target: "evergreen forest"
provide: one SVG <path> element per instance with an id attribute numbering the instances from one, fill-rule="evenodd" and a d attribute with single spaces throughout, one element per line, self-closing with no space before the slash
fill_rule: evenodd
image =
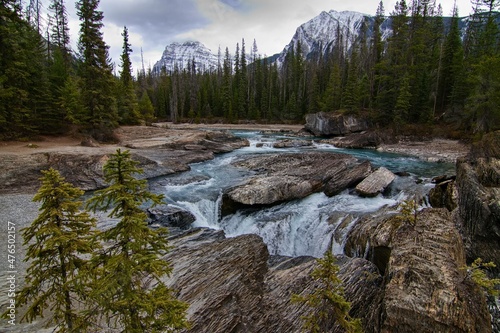
<path id="1" fill-rule="evenodd" d="M 77 50 L 71 50 L 70 43 L 66 0 L 51 0 L 47 5 L 49 18 L 47 27 L 42 28 L 41 21 L 40 1 L 1 0 L 0 11 L 0 140 L 28 138 L 43 134 L 62 134 L 76 129 L 101 141 L 112 140 L 112 130 L 120 125 L 147 124 L 156 121 L 191 122 L 208 122 L 303 123 L 305 114 L 334 111 L 367 117 L 374 125 L 399 129 L 416 125 L 421 128 L 448 127 L 460 135 L 490 132 L 500 128 L 500 0 L 471 0 L 473 11 L 464 25 L 456 8 L 452 17 L 444 17 L 440 6 L 433 0 L 401 0 L 387 13 L 381 0 L 373 20 L 367 20 L 361 34 L 355 38 L 343 35 L 337 36 L 338 43 L 327 52 L 304 58 L 300 43 L 288 51 L 285 61 L 279 64 L 273 58 L 260 56 L 255 39 L 249 53 L 244 40 L 237 44 L 233 52 L 226 48 L 217 69 L 210 71 L 199 70 L 194 63 L 184 69 L 154 71 L 143 67 L 133 75 L 130 57 L 132 50 L 127 27 L 122 30 L 123 46 L 118 68 L 113 68 L 102 33 L 104 13 L 99 10 L 99 0 L 77 0 L 76 6 L 80 24 Z M 382 35 L 380 27 L 388 19 L 393 33 L 386 38 Z"/>

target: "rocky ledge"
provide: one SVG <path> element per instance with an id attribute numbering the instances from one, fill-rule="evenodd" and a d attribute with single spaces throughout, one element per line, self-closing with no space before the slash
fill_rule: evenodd
<path id="1" fill-rule="evenodd" d="M 40 171 L 51 167 L 59 170 L 66 180 L 84 190 L 94 190 L 106 186 L 103 179 L 102 168 L 110 154 L 114 153 L 118 148 L 130 150 L 133 159 L 139 161 L 140 167 L 144 169 L 143 178 L 151 178 L 189 170 L 189 164 L 212 159 L 214 154 L 227 152 L 249 145 L 248 141 L 237 137 L 226 131 L 179 130 L 175 130 L 138 126 L 120 128 L 117 132 L 122 141 L 118 144 L 86 146 L 78 145 L 50 148 L 35 148 L 28 152 L 1 152 L 0 167 L 3 171 L 0 175 L 0 194 L 18 192 L 34 192 L 39 186 Z"/>
<path id="2" fill-rule="evenodd" d="M 255 172 L 256 175 L 246 182 L 224 192 L 222 210 L 224 215 L 232 212 L 240 206 L 270 205 L 294 199 L 303 198 L 315 192 L 323 192 L 331 196 L 339 193 L 349 187 L 355 186 L 373 171 L 369 162 L 362 162 L 349 155 L 324 152 L 308 152 L 304 153 L 276 154 L 257 155 L 235 162 L 235 166 Z"/>
<path id="3" fill-rule="evenodd" d="M 351 315 L 361 318 L 366 332 L 491 332 L 490 319 L 483 293 L 466 276 L 466 272 L 462 268 L 465 264 L 465 251 L 460 235 L 455 228 L 450 214 L 445 209 L 428 209 L 419 213 L 414 226 L 397 219 L 391 214 L 375 218 L 367 217 L 359 223 L 352 232 L 353 243 L 359 243 L 358 253 L 351 253 L 352 257 L 339 257 L 340 275 L 345 287 L 347 299 L 353 303 Z M 308 276 L 316 264 L 314 258 L 306 257 L 295 258 L 270 256 L 261 238 L 254 235 L 247 235 L 226 239 L 223 232 L 206 229 L 193 229 L 170 238 L 174 249 L 167 257 L 173 264 L 173 275 L 166 281 L 178 291 L 179 298 L 191 304 L 187 314 L 193 325 L 189 332 L 302 332 L 301 316 L 310 313 L 311 309 L 291 302 L 291 294 L 308 294 L 319 285 Z M 384 269 L 363 258 L 365 256 L 372 261 L 382 260 L 385 264 Z M 332 320 L 330 331 L 341 332 Z M 364 250 L 370 251 L 372 255 L 365 255 Z"/>
<path id="4" fill-rule="evenodd" d="M 468 157 L 461 159 L 457 162 L 457 171 L 456 184 L 458 191 L 458 208 L 455 215 L 457 223 L 464 237 L 467 251 L 467 257 L 470 262 L 480 257 L 487 262 L 492 261 L 497 265 L 497 272 L 500 272 L 500 152 L 500 131 L 486 134 L 480 142 L 474 144 Z"/>

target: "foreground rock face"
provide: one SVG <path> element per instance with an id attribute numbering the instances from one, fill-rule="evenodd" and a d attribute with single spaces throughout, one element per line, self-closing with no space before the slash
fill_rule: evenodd
<path id="1" fill-rule="evenodd" d="M 468 157 L 457 162 L 457 174 L 456 183 L 458 190 L 458 207 L 457 222 L 460 226 L 465 240 L 468 260 L 472 261 L 479 257 L 487 262 L 492 261 L 500 268 L 500 139 L 500 131 L 484 135 L 483 140 L 473 146 Z"/>
<path id="2" fill-rule="evenodd" d="M 385 284 L 382 298 L 380 332 L 491 332 L 490 319 L 483 294 L 466 276 L 461 267 L 465 266 L 465 251 L 461 238 L 452 221 L 450 213 L 444 209 L 427 209 L 418 214 L 415 226 L 411 226 L 387 211 L 373 217 L 367 217 L 362 220 L 351 230 L 346 248 L 346 254 L 366 257 L 377 265 L 384 275 Z"/>
<path id="3" fill-rule="evenodd" d="M 358 183 L 372 171 L 369 162 L 361 163 L 355 158 L 346 154 L 323 153 L 314 152 L 314 153 L 280 154 L 273 154 L 256 156 L 234 163 L 238 167 L 253 171 L 258 174 L 245 183 L 226 192 L 223 201 L 223 212 L 230 212 L 232 207 L 238 205 L 269 205 L 292 199 L 303 198 L 313 193 L 323 191 L 330 195 L 336 194 L 349 187 Z"/>
<path id="4" fill-rule="evenodd" d="M 392 240 L 392 249 L 386 276 L 390 279 L 386 285 L 382 311 L 385 318 L 381 327 L 381 332 L 491 332 L 490 316 L 487 310 L 482 292 L 471 282 L 465 279 L 465 272 L 459 268 L 465 266 L 465 254 L 460 235 L 455 228 L 447 211 L 443 210 L 426 210 L 418 215 L 416 227 L 405 225 L 399 229 Z"/>
<path id="5" fill-rule="evenodd" d="M 351 115 L 346 116 L 338 113 L 333 113 L 318 112 L 320 113 L 306 115 L 306 122 L 305 129 L 317 136 L 343 136 L 351 133 L 364 131 L 368 129 L 368 123 L 364 120 L 359 119 Z"/>
<path id="6" fill-rule="evenodd" d="M 292 293 L 311 293 L 317 284 L 308 276 L 316 264 L 314 259 L 309 257 L 290 258 L 284 257 L 269 257 L 266 246 L 258 236 L 246 235 L 224 240 L 222 233 L 204 229 L 196 229 L 173 238 L 171 243 L 176 249 L 167 256 L 173 263 L 173 274 L 168 281 L 173 288 L 177 289 L 179 298 L 190 303 L 188 315 L 193 327 L 187 332 L 209 332 L 213 333 L 238 332 L 302 332 L 302 317 L 311 311 L 308 307 L 291 302 Z M 344 259 L 341 263 L 340 275 L 346 286 L 346 298 L 354 303 L 352 315 L 362 317 L 368 332 L 373 332 L 377 322 L 377 317 L 380 301 L 380 287 L 382 280 L 373 264 L 363 259 Z M 330 324 L 332 331 L 340 332 L 333 321 Z"/>

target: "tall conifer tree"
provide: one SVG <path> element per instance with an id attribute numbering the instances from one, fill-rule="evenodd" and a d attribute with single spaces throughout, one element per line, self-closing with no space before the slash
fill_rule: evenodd
<path id="1" fill-rule="evenodd" d="M 95 233 L 96 221 L 85 211 L 81 210 L 82 202 L 78 199 L 85 193 L 65 181 L 58 171 L 50 169 L 43 172 L 42 185 L 33 200 L 41 203 L 40 213 L 30 226 L 24 229 L 22 234 L 24 243 L 27 247 L 26 260 L 32 262 L 26 274 L 25 287 L 17 294 L 17 302 L 21 305 L 27 305 L 27 310 L 22 319 L 31 322 L 39 317 L 43 317 L 45 311 L 50 309 L 50 319 L 46 325 L 56 324 L 58 332 L 79 332 L 88 324 L 78 312 L 78 308 L 85 298 L 82 278 L 87 262 L 83 257 L 94 251 L 98 246 L 93 239 Z"/>
<path id="2" fill-rule="evenodd" d="M 85 112 L 84 119 L 81 119 L 82 123 L 90 125 L 91 134 L 99 136 L 105 140 L 110 131 L 118 125 L 118 118 L 115 99 L 113 95 L 114 79 L 112 73 L 112 68 L 108 58 L 108 46 L 105 44 L 101 30 L 103 26 L 103 13 L 98 10 L 100 0 L 80 0 L 76 3 L 77 13 L 81 22 L 80 27 L 80 33 L 78 46 L 81 58 L 81 62 L 79 70 L 79 74 L 81 78 L 80 84 Z"/>
<path id="3" fill-rule="evenodd" d="M 120 96 L 118 96 L 118 110 L 121 121 L 125 124 L 138 124 L 140 120 L 140 116 L 138 110 L 138 103 L 135 91 L 133 78 L 131 73 L 132 69 L 130 54 L 132 51 L 131 46 L 129 43 L 129 36 L 127 27 L 125 26 L 122 34 L 123 40 L 123 45 L 121 59 L 120 84 L 121 82 Z"/>
<path id="4" fill-rule="evenodd" d="M 117 225 L 99 234 L 98 239 L 110 245 L 92 258 L 96 266 L 94 271 L 95 283 L 92 287 L 91 299 L 95 300 L 97 313 L 103 314 L 109 327 L 119 327 L 125 332 L 131 333 L 142 332 L 162 332 L 169 329 L 170 331 L 187 327 L 185 312 L 188 306 L 174 298 L 171 290 L 160 280 L 171 273 L 172 269 L 169 263 L 162 258 L 169 250 L 166 228 L 155 230 L 148 227 L 146 214 L 141 207 L 145 203 L 160 204 L 164 197 L 148 192 L 146 180 L 138 180 L 134 176 L 143 172 L 137 166 L 138 162 L 132 160 L 129 152 L 118 150 L 104 166 L 104 176 L 109 187 L 99 191 L 88 202 L 88 206 L 94 211 L 102 209 L 109 211 L 109 217 L 119 219 Z"/>

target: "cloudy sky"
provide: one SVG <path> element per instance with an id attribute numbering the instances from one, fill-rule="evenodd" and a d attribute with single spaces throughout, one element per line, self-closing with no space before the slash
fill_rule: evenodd
<path id="1" fill-rule="evenodd" d="M 121 32 L 124 26 L 128 28 L 133 51 L 132 58 L 134 72 L 139 68 L 141 61 L 141 47 L 143 51 L 145 66 L 153 65 L 160 59 L 165 46 L 173 42 L 181 42 L 189 40 L 199 41 L 216 53 L 219 47 L 224 51 L 227 46 L 232 54 L 243 37 L 248 52 L 255 38 L 259 51 L 263 55 L 270 55 L 280 52 L 291 39 L 297 27 L 316 16 L 322 11 L 337 10 L 337 11 L 350 10 L 372 15 L 376 12 L 379 0 L 247 0 L 101 0 L 100 8 L 104 13 L 104 39 L 110 47 L 110 57 L 118 65 L 122 44 Z M 66 4 L 69 13 L 72 42 L 76 45 L 79 28 L 79 22 L 75 12 L 73 0 L 67 0 Z M 456 0 L 460 15 L 467 16 L 471 9 L 470 0 Z M 451 14 L 454 0 L 441 0 L 444 15 Z M 386 15 L 393 11 L 396 0 L 383 0 Z"/>

